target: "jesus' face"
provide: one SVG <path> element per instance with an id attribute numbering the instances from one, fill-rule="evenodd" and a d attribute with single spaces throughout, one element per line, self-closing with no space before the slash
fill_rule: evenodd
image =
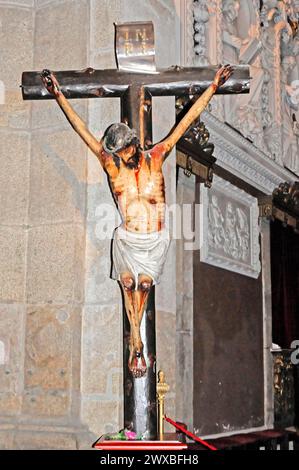
<path id="1" fill-rule="evenodd" d="M 116 155 L 121 158 L 121 159 L 126 166 L 133 169 L 138 167 L 139 159 L 139 150 L 136 145 L 131 145 L 129 146 L 124 148 L 116 152 Z"/>

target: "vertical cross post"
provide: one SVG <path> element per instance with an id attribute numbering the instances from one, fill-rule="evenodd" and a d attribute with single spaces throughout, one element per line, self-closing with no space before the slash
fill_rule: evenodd
<path id="1" fill-rule="evenodd" d="M 140 436 L 150 440 L 157 440 L 156 374 L 156 332 L 155 289 L 153 285 L 150 291 L 140 327 L 141 336 L 144 348 L 143 352 L 147 367 L 147 374 L 139 379 L 134 378 L 128 367 L 129 351 L 130 325 L 124 306 L 123 311 L 123 331 L 124 335 L 123 348 L 124 394 L 124 426 L 132 429 Z M 154 30 L 151 22 L 141 24 L 136 23 L 116 25 L 115 35 L 116 41 L 116 56 L 119 69 L 145 73 L 147 69 L 151 72 L 155 72 Z M 151 95 L 146 88 L 137 84 L 132 84 L 123 95 L 121 101 L 121 121 L 137 131 L 140 141 L 141 147 L 146 148 L 152 143 L 152 102 Z"/>

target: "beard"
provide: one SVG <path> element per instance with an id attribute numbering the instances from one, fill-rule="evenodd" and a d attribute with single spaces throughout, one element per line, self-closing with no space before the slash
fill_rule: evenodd
<path id="1" fill-rule="evenodd" d="M 137 169 L 139 164 L 140 157 L 140 153 L 138 149 L 137 149 L 134 155 L 127 160 L 127 162 L 124 162 L 126 167 L 130 169 Z"/>

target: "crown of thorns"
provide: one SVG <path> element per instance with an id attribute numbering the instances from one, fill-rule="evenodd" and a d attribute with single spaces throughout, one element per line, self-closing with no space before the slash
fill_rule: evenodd
<path id="1" fill-rule="evenodd" d="M 131 145 L 139 145 L 139 139 L 137 138 L 137 134 L 135 130 L 130 128 L 126 124 L 122 123 L 115 123 L 108 127 L 108 128 L 105 132 L 103 142 L 103 146 L 104 150 L 108 153 L 114 153 Z"/>

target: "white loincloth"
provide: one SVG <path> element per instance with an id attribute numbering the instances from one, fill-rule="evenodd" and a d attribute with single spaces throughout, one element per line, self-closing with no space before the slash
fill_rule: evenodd
<path id="1" fill-rule="evenodd" d="M 127 272 L 133 274 L 135 281 L 135 290 L 138 286 L 138 274 L 144 274 L 149 276 L 153 279 L 153 284 L 158 284 L 160 280 L 166 258 L 170 240 L 169 237 L 169 231 L 165 228 L 160 231 L 149 233 L 138 233 L 125 230 L 121 225 L 114 232 L 112 253 L 113 257 L 112 278 L 120 281 L 120 274 Z"/>

